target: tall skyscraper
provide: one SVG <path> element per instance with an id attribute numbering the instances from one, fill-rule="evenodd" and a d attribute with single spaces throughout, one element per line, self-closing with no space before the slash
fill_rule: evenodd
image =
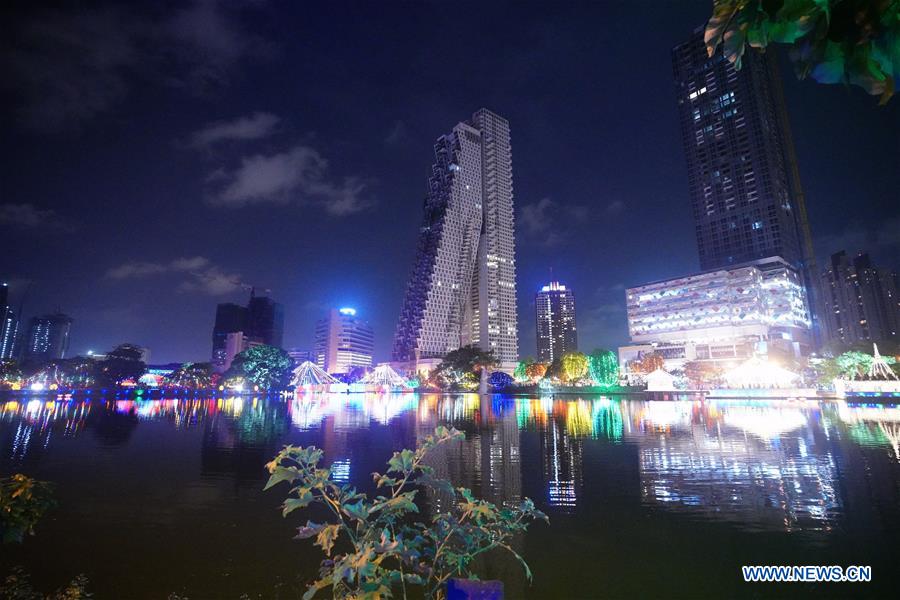
<path id="1" fill-rule="evenodd" d="M 394 361 L 415 362 L 425 359 L 438 359 L 460 346 L 471 344 L 493 352 L 504 367 L 512 368 L 517 360 L 517 329 L 512 166 L 509 125 L 505 118 L 481 108 L 470 120 L 458 123 L 451 132 L 438 138 L 434 148 L 435 159 L 424 204 L 424 217 L 420 232 L 412 274 L 408 283 L 393 345 Z"/>
<path id="2" fill-rule="evenodd" d="M 212 365 L 217 372 L 224 372 L 230 365 L 236 342 L 244 338 L 247 318 L 247 308 L 233 303 L 223 303 L 217 305 L 216 315 L 212 337 Z M 236 351 L 240 352 L 243 348 Z"/>
<path id="3" fill-rule="evenodd" d="M 315 352 L 317 365 L 329 373 L 346 373 L 353 367 L 371 367 L 374 350 L 374 334 L 369 324 L 356 315 L 356 310 L 352 308 L 331 309 L 327 317 L 317 322 L 315 338 Z"/>
<path id="4" fill-rule="evenodd" d="M 65 358 L 68 350 L 72 323 L 72 318 L 62 313 L 57 313 L 40 317 L 33 317 L 30 321 L 24 356 L 25 360 L 37 362 Z"/>
<path id="5" fill-rule="evenodd" d="M 247 309 L 247 327 L 245 332 L 250 342 L 281 347 L 283 338 L 283 330 L 284 318 L 282 305 L 267 297 L 256 296 L 252 291 L 251 296 Z"/>
<path id="6" fill-rule="evenodd" d="M 862 253 L 851 259 L 842 251 L 832 255 L 829 266 L 822 275 L 822 285 L 825 307 L 825 323 L 829 341 L 847 344 L 861 342 L 896 341 L 900 335 L 900 299 L 897 273 L 887 269 L 878 269 L 872 263 L 867 253 Z"/>
<path id="7" fill-rule="evenodd" d="M 231 303 L 217 304 L 216 318 L 212 336 L 212 363 L 215 370 L 222 372 L 227 369 L 236 354 L 253 345 L 263 344 L 281 347 L 283 336 L 283 306 L 268 297 L 255 296 L 255 291 L 251 291 L 250 301 L 246 307 Z"/>
<path id="8" fill-rule="evenodd" d="M 688 41 L 675 47 L 672 55 L 683 144 L 687 161 L 690 193 L 701 267 L 703 271 L 733 266 L 775 256 L 783 258 L 800 272 L 810 305 L 814 333 L 818 334 L 819 304 L 818 283 L 810 232 L 793 143 L 784 103 L 782 86 L 775 53 L 746 52 L 739 71 L 719 51 L 709 58 L 703 39 L 703 28 L 698 28 Z"/>
<path id="9" fill-rule="evenodd" d="M 9 359 L 14 356 L 15 347 L 15 342 L 18 331 L 18 320 L 15 313 L 9 304 L 8 295 L 8 284 L 4 282 L 0 286 L 0 360 Z"/>
<path id="10" fill-rule="evenodd" d="M 542 287 L 535 296 L 537 352 L 539 361 L 546 362 L 552 362 L 567 352 L 577 350 L 577 338 L 574 293 L 558 282 L 554 281 Z"/>

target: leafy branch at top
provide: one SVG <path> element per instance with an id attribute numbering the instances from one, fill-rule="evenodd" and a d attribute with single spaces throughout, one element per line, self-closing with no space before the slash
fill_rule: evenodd
<path id="1" fill-rule="evenodd" d="M 721 44 L 725 57 L 739 68 L 746 46 L 763 49 L 773 42 L 790 45 L 790 58 L 800 79 L 811 77 L 821 83 L 847 83 L 863 87 L 869 94 L 881 95 L 881 104 L 886 103 L 893 94 L 900 74 L 900 0 L 714 0 L 713 12 L 707 24 L 704 38 L 710 57 Z"/>
<path id="2" fill-rule="evenodd" d="M 452 577 L 476 578 L 474 562 L 478 556 L 497 549 L 510 553 L 521 563 L 529 580 L 532 574 L 524 560 L 511 546 L 512 539 L 536 519 L 548 520 L 528 499 L 515 508 L 499 507 L 487 501 L 476 499 L 467 488 L 455 488 L 448 482 L 435 477 L 433 468 L 424 463 L 426 456 L 438 446 L 463 439 L 465 435 L 454 429 L 439 427 L 413 450 L 396 451 L 388 461 L 386 473 L 373 473 L 374 484 L 382 493 L 371 499 L 351 485 L 334 482 L 330 468 L 320 468 L 323 451 L 313 447 L 286 446 L 266 467 L 270 474 L 265 490 L 285 481 L 291 488 L 282 506 L 283 515 L 315 505 L 323 506 L 330 519 L 321 523 L 310 521 L 298 528 L 297 539 L 313 538 L 326 555 L 320 566 L 319 577 L 308 586 L 304 599 L 309 600 L 321 590 L 330 589 L 333 597 L 388 598 L 399 592 L 405 599 L 408 586 L 417 586 L 426 598 L 443 598 L 446 581 Z M 419 510 L 416 500 L 421 487 L 430 488 L 452 498 L 450 511 L 436 513 L 426 522 L 416 520 Z"/>

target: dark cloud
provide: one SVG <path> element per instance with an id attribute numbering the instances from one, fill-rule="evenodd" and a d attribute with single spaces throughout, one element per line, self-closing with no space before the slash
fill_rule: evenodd
<path id="1" fill-rule="evenodd" d="M 31 229 L 58 229 L 70 231 L 74 229 L 74 224 L 66 221 L 54 210 L 39 208 L 29 203 L 22 204 L 0 204 L 0 223 L 20 228 Z"/>
<path id="2" fill-rule="evenodd" d="M 257 154 L 243 157 L 235 169 L 220 168 L 210 174 L 208 181 L 213 190 L 209 197 L 210 203 L 216 206 L 237 208 L 249 205 L 266 203 L 285 204 L 292 202 L 320 207 L 333 216 L 344 216 L 364 211 L 372 206 L 373 200 L 364 196 L 367 186 L 361 178 L 349 177 L 339 180 L 330 179 L 328 161 L 315 149 L 307 145 L 299 144 L 284 151 L 271 154 Z"/>
<path id="3" fill-rule="evenodd" d="M 241 279 L 238 274 L 228 273 L 205 257 L 196 256 L 175 259 L 167 263 L 132 261 L 123 263 L 106 271 L 106 277 L 115 280 L 137 279 L 157 275 L 173 273 L 178 275 L 183 279 L 176 289 L 182 292 L 199 292 L 211 295 L 223 295 L 235 292 L 241 288 Z"/>
<path id="4" fill-rule="evenodd" d="M 229 141 L 244 141 L 261 139 L 272 135 L 280 121 L 278 116 L 265 112 L 257 112 L 250 115 L 227 121 L 219 121 L 207 125 L 192 134 L 190 138 L 189 145 L 194 148 L 207 148 L 220 142 Z"/>
<path id="5" fill-rule="evenodd" d="M 4 52 L 4 63 L 10 75 L 4 82 L 18 98 L 17 118 L 21 124 L 33 129 L 48 132 L 75 128 L 123 101 L 137 80 L 185 88 L 196 94 L 228 82 L 230 70 L 244 57 L 263 55 L 266 44 L 242 29 L 239 16 L 244 5 L 208 0 L 198 0 L 169 16 L 159 17 L 124 4 L 106 8 L 89 9 L 82 7 L 41 11 L 19 20 Z"/>

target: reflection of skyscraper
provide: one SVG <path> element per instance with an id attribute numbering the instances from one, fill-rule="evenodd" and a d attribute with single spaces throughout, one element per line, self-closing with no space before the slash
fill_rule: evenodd
<path id="1" fill-rule="evenodd" d="M 482 108 L 468 121 L 457 124 L 451 133 L 440 137 L 435 145 L 435 156 L 413 270 L 407 289 L 394 341 L 393 360 L 410 362 L 438 358 L 462 345 L 473 344 L 493 352 L 501 362 L 511 367 L 517 358 L 513 197 L 511 156 L 508 121 Z"/>
<path id="2" fill-rule="evenodd" d="M 328 316 L 317 323 L 315 345 L 316 365 L 330 373 L 346 373 L 354 367 L 371 367 L 374 348 L 374 333 L 368 323 L 356 316 L 356 310 L 352 308 L 331 309 Z"/>
<path id="3" fill-rule="evenodd" d="M 544 476 L 547 486 L 548 501 L 551 506 L 570 509 L 576 507 L 582 482 L 582 442 L 578 439 L 573 439 L 555 419 L 550 418 L 541 432 L 541 439 L 542 459 Z"/>
<path id="4" fill-rule="evenodd" d="M 777 68 L 777 54 L 745 51 L 740 71 L 723 56 L 721 48 L 710 58 L 705 47 L 703 28 L 697 28 L 688 41 L 675 47 L 672 54 L 683 145 L 687 160 L 689 184 L 701 269 L 706 271 L 776 256 L 781 257 L 799 271 L 810 302 L 814 331 L 818 330 L 815 267 L 810 232 L 794 149 L 783 98 L 782 84 Z"/>
<path id="5" fill-rule="evenodd" d="M 577 350 L 577 341 L 574 293 L 558 282 L 554 281 L 543 287 L 535 296 L 537 352 L 539 361 L 552 362 L 567 352 Z"/>
<path id="6" fill-rule="evenodd" d="M 15 341 L 18 330 L 18 321 L 8 301 L 8 284 L 4 282 L 0 286 L 0 360 L 12 358 L 14 354 Z"/>
<path id="7" fill-rule="evenodd" d="M 830 453 L 817 449 L 813 430 L 819 420 L 796 406 L 754 406 L 723 404 L 704 404 L 701 411 L 689 402 L 648 402 L 642 404 L 632 403 L 629 417 L 638 422 L 626 438 L 638 445 L 642 497 L 645 503 L 664 509 L 693 513 L 771 530 L 818 529 L 833 523 L 842 508 L 837 467 Z"/>
<path id="8" fill-rule="evenodd" d="M 57 313 L 40 317 L 31 318 L 25 352 L 25 359 L 29 361 L 44 361 L 65 358 L 69 345 L 71 326 L 73 321 L 71 317 L 61 313 Z"/>

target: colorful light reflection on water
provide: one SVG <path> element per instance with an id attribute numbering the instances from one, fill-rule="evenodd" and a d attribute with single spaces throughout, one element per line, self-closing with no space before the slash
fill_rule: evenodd
<path id="1" fill-rule="evenodd" d="M 3 474 L 21 470 L 56 479 L 68 476 L 94 477 L 89 465 L 92 456 L 157 456 L 163 478 L 179 444 L 190 443 L 187 452 L 199 453 L 199 473 L 180 473 L 200 498 L 219 496 L 203 490 L 230 481 L 250 485 L 238 498 L 205 508 L 246 511 L 261 498 L 262 465 L 284 442 L 322 446 L 337 478 L 363 487 L 391 450 L 410 446 L 440 423 L 464 430 L 467 439 L 432 458 L 437 472 L 499 504 L 511 504 L 532 496 L 555 522 L 546 535 L 569 537 L 583 548 L 602 547 L 610 530 L 635 537 L 647 536 L 642 519 L 661 527 L 723 527 L 734 536 L 766 532 L 803 537 L 802 548 L 828 548 L 866 519 L 865 536 L 887 535 L 900 525 L 900 411 L 897 407 L 809 401 L 667 401 L 625 400 L 599 396 L 513 398 L 495 395 L 336 394 L 279 399 L 245 396 L 205 399 L 55 401 L 38 398 L 0 403 L 0 464 Z M 103 519 L 88 506 L 78 507 L 81 519 Z M 189 535 L 190 525 L 181 522 L 171 536 Z M 621 515 L 619 521 L 607 523 L 609 513 Z M 442 499 L 429 497 L 436 509 Z M 542 548 L 531 551 L 541 561 Z M 563 538 L 550 537 L 548 546 Z"/>

